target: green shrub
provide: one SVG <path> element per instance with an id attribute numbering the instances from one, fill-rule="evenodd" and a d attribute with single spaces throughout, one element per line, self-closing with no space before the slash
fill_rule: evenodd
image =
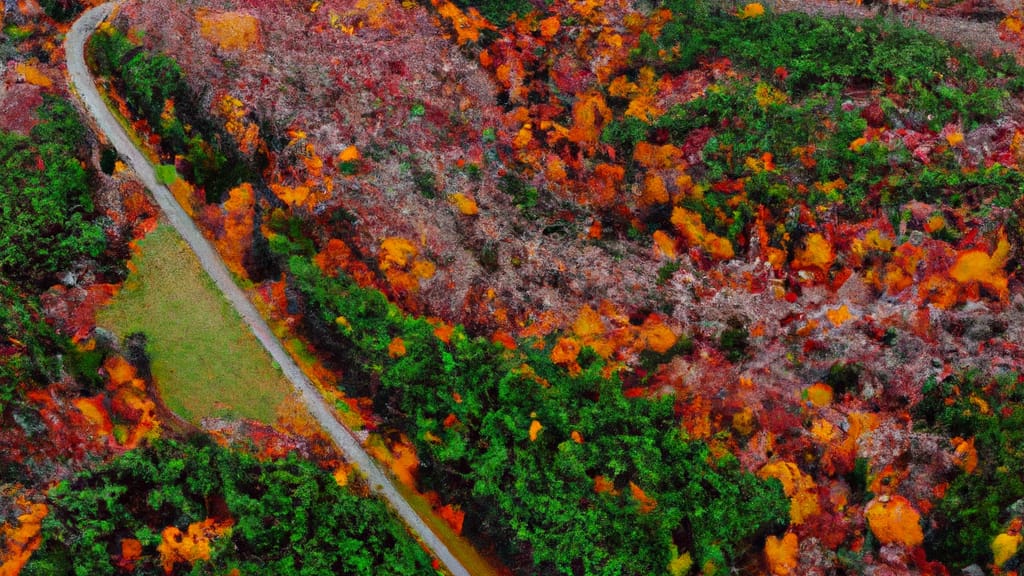
<path id="1" fill-rule="evenodd" d="M 143 554 L 136 562 L 135 574 L 163 573 L 158 547 L 163 529 L 173 526 L 185 532 L 189 525 L 210 518 L 233 521 L 233 529 L 212 540 L 210 561 L 196 561 L 189 574 L 223 574 L 237 568 L 243 574 L 347 574 L 371 576 L 381 574 L 431 574 L 429 557 L 379 499 L 360 496 L 336 483 L 332 475 L 293 455 L 280 460 L 260 460 L 251 455 L 222 448 L 203 436 L 181 443 L 164 439 L 149 447 L 128 452 L 107 464 L 85 472 L 51 489 L 47 497 L 50 511 L 43 524 L 43 543 L 23 572 L 27 575 L 72 574 L 91 575 L 119 573 L 108 550 L 120 550 L 121 539 L 132 536 L 142 542 Z"/>
<path id="2" fill-rule="evenodd" d="M 106 245 L 106 237 L 102 228 L 91 221 L 93 208 L 87 173 L 77 158 L 84 143 L 84 131 L 75 111 L 68 103 L 48 96 L 37 112 L 41 120 L 28 138 L 12 133 L 0 132 L 0 220 L 0 273 L 23 283 L 43 283 L 82 257 L 95 258 L 102 254 Z"/>
<path id="3" fill-rule="evenodd" d="M 727 358 L 732 362 L 738 362 L 745 358 L 749 347 L 749 331 L 740 324 L 738 320 L 732 319 L 730 325 L 719 335 L 719 346 L 725 353 Z"/>
<path id="4" fill-rule="evenodd" d="M 937 528 L 927 533 L 924 545 L 929 557 L 939 560 L 956 570 L 971 564 L 987 565 L 992 562 L 991 542 L 1010 519 L 1009 508 L 1024 495 L 1024 398 L 1024 382 L 1018 374 L 1013 372 L 994 377 L 987 377 L 975 372 L 967 372 L 939 381 L 932 376 L 922 388 L 924 398 L 912 411 L 918 427 L 967 440 L 973 439 L 978 458 L 977 469 L 969 473 L 959 469 L 931 516 Z"/>
<path id="5" fill-rule="evenodd" d="M 45 320 L 37 300 L 28 296 L 0 276 L 0 337 L 9 350 L 0 355 L 0 416 L 4 413 L 8 404 L 17 398 L 27 389 L 59 380 L 64 366 L 62 356 L 71 348 L 67 339 L 59 336 Z"/>
<path id="6" fill-rule="evenodd" d="M 550 359 L 550 352 L 526 342 L 515 352 L 457 330 L 446 345 L 426 320 L 404 316 L 377 292 L 359 287 L 346 277 L 326 278 L 307 260 L 293 256 L 289 264 L 295 286 L 305 296 L 307 330 L 329 340 L 339 351 L 338 359 L 376 383 L 375 411 L 387 415 L 389 425 L 405 430 L 416 444 L 423 489 L 436 489 L 458 503 L 466 514 L 467 532 L 480 533 L 510 560 L 524 549 L 532 551 L 532 566 L 522 566 L 523 571 L 548 574 L 661 574 L 677 549 L 691 552 L 699 563 L 714 561 L 721 572 L 739 558 L 760 549 L 765 534 L 785 525 L 789 507 L 777 481 L 763 482 L 742 471 L 733 457 L 713 459 L 704 443 L 684 440 L 670 399 L 625 399 L 618 378 L 604 378 L 601 357 L 585 351 L 578 357 L 582 373 L 572 376 Z M 629 486 L 632 481 L 657 503 L 651 511 L 642 511 Z M 402 338 L 407 354 L 395 359 L 388 356 L 388 345 L 396 336 Z M 617 492 L 594 493 L 594 478 L 599 475 L 611 482 Z M 532 442 L 527 431 L 536 419 L 543 427 Z M 582 444 L 571 440 L 573 431 L 581 435 Z"/>
<path id="7" fill-rule="evenodd" d="M 100 157 L 100 167 L 103 172 L 108 175 L 112 175 L 119 157 L 118 153 L 114 148 L 108 147 L 104 147 L 101 152 Z"/>
<path id="8" fill-rule="evenodd" d="M 132 112 L 146 121 L 160 137 L 166 158 L 183 155 L 191 169 L 190 179 L 205 190 L 206 202 L 220 202 L 229 190 L 243 182 L 256 180 L 259 176 L 254 159 L 243 158 L 234 143 L 221 126 L 217 126 L 202 112 L 203 108 L 189 88 L 176 61 L 172 58 L 163 54 L 149 52 L 134 44 L 124 33 L 111 26 L 93 34 L 87 46 L 87 56 L 98 73 L 111 79 L 124 96 Z M 174 102 L 175 115 L 170 117 L 164 114 L 168 101 Z"/>

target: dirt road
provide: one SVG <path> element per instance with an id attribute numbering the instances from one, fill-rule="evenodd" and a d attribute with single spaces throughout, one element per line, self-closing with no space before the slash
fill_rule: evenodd
<path id="1" fill-rule="evenodd" d="M 291 382 L 310 413 L 349 461 L 357 465 L 366 477 L 374 492 L 384 498 L 417 538 L 425 544 L 450 573 L 456 576 L 470 576 L 468 572 L 398 492 L 389 476 L 385 474 L 352 433 L 336 419 L 315 387 L 289 355 L 242 290 L 235 284 L 231 275 L 219 256 L 165 186 L 159 184 L 153 167 L 137 148 L 107 108 L 84 61 L 84 44 L 101 21 L 109 15 L 117 3 L 107 3 L 86 11 L 74 24 L 66 36 L 65 49 L 68 72 L 73 90 L 98 127 L 151 192 L 168 220 L 195 252 L 202 266 Z"/>

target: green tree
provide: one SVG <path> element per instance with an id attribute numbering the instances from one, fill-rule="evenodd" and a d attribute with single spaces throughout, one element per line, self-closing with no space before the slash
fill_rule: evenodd
<path id="1" fill-rule="evenodd" d="M 232 529 L 213 542 L 210 561 L 198 561 L 189 574 L 218 575 L 237 569 L 244 574 L 306 575 L 343 574 L 372 576 L 380 574 L 432 574 L 429 557 L 378 499 L 356 495 L 351 489 L 339 486 L 330 474 L 293 455 L 280 460 L 261 460 L 249 454 L 220 447 L 201 435 L 184 442 L 162 440 L 147 448 L 135 450 L 57 486 L 49 492 L 50 513 L 44 522 L 44 542 L 24 571 L 26 575 L 53 574 L 54 567 L 74 567 L 61 573 L 88 575 L 121 573 L 114 567 L 111 550 L 119 550 L 121 538 L 135 537 L 143 544 L 143 554 L 136 564 L 135 574 L 163 574 L 157 549 L 161 531 L 170 525 L 185 530 L 189 524 L 209 518 L 234 522 Z"/>
<path id="2" fill-rule="evenodd" d="M 0 132 L 0 220 L 0 273 L 17 280 L 32 283 L 42 282 L 82 257 L 95 258 L 103 252 L 106 242 L 103 228 L 91 221 L 93 209 L 87 173 L 76 156 L 84 141 L 85 131 L 72 107 L 64 101 L 49 97 L 37 112 L 41 120 L 28 138 L 12 133 Z"/>

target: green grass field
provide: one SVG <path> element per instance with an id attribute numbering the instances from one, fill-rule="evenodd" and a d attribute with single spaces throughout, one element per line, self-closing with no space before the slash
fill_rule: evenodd
<path id="1" fill-rule="evenodd" d="M 187 420 L 197 422 L 204 417 L 243 417 L 273 424 L 280 405 L 291 390 L 291 386 L 233 309 L 202 270 L 194 254 L 170 226 L 163 224 L 140 242 L 140 253 L 131 260 L 136 268 L 112 303 L 99 313 L 98 325 L 113 331 L 121 338 L 134 332 L 146 333 L 156 387 L 169 408 Z"/>

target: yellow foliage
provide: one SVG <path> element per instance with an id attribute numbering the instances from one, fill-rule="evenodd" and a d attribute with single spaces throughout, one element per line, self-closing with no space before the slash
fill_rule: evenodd
<path id="1" fill-rule="evenodd" d="M 218 523 L 214 518 L 209 518 L 203 521 L 192 523 L 185 532 L 173 526 L 165 528 L 162 532 L 162 540 L 157 549 L 161 556 L 164 571 L 168 574 L 172 573 L 176 564 L 181 563 L 192 564 L 198 560 L 209 560 L 211 551 L 210 540 L 223 534 L 229 529 L 234 522 Z"/>
<path id="2" fill-rule="evenodd" d="M 580 347 L 589 346 L 603 358 L 609 358 L 614 351 L 613 347 L 604 337 L 606 331 L 600 315 L 590 305 L 585 305 L 580 311 L 572 326 L 573 332 L 578 339 Z"/>
<path id="3" fill-rule="evenodd" d="M 337 485 L 343 487 L 348 485 L 349 481 L 349 474 L 351 466 L 343 463 L 334 471 L 333 476 Z"/>
<path id="4" fill-rule="evenodd" d="M 850 142 L 849 148 L 851 151 L 858 152 L 863 146 L 867 144 L 868 140 L 864 137 L 860 137 Z"/>
<path id="5" fill-rule="evenodd" d="M 218 103 L 219 112 L 226 119 L 225 128 L 237 141 L 241 150 L 246 153 L 254 149 L 258 142 L 259 128 L 257 124 L 247 124 L 244 119 L 246 111 L 242 102 L 238 98 L 225 94 Z M 165 106 L 165 110 L 162 116 L 165 122 L 171 122 L 174 117 L 173 100 L 167 99 Z"/>
<path id="6" fill-rule="evenodd" d="M 550 355 L 551 360 L 555 363 L 566 366 L 570 366 L 574 365 L 581 348 L 579 342 L 572 338 L 561 338 L 554 346 Z"/>
<path id="7" fill-rule="evenodd" d="M 676 258 L 675 243 L 671 237 L 662 230 L 657 230 L 652 234 L 653 242 L 663 256 L 673 260 Z"/>
<path id="8" fill-rule="evenodd" d="M 965 440 L 959 437 L 951 439 L 954 446 L 954 452 L 953 457 L 954 463 L 968 474 L 972 473 L 977 468 L 978 462 L 978 455 L 975 446 L 975 439 Z"/>
<path id="9" fill-rule="evenodd" d="M 827 384 L 820 382 L 818 382 L 809 387 L 806 392 L 808 401 L 815 406 L 820 407 L 825 407 L 832 403 L 834 394 L 832 388 Z"/>
<path id="10" fill-rule="evenodd" d="M 854 317 L 850 312 L 848 306 L 844 304 L 840 307 L 836 309 L 826 311 L 826 315 L 830 322 L 837 328 Z"/>
<path id="11" fill-rule="evenodd" d="M 0 541 L 5 544 L 6 549 L 0 551 L 0 576 L 17 576 L 28 561 L 31 555 L 41 545 L 41 523 L 48 513 L 48 509 L 45 504 L 37 503 L 31 503 L 18 499 L 17 504 L 29 511 L 17 517 L 17 526 L 6 523 L 0 527 Z"/>
<path id="12" fill-rule="evenodd" d="M 573 325 L 573 331 L 576 336 L 585 339 L 603 335 L 605 331 L 604 325 L 599 314 L 590 305 L 585 305 L 580 311 Z"/>
<path id="13" fill-rule="evenodd" d="M 418 253 L 416 248 L 411 241 L 400 237 L 390 237 L 384 239 L 381 244 L 380 269 L 385 270 L 392 268 L 399 268 L 407 266 Z"/>
<path id="14" fill-rule="evenodd" d="M 754 18 L 762 16 L 765 12 L 764 6 L 759 3 L 755 2 L 746 4 L 739 12 L 738 16 L 742 19 Z"/>
<path id="15" fill-rule="evenodd" d="M 91 398 L 78 398 L 73 400 L 73 404 L 96 429 L 96 433 L 100 436 L 108 436 L 113 430 L 113 425 L 107 412 L 103 406 L 103 396 L 98 396 Z"/>
<path id="16" fill-rule="evenodd" d="M 741 435 L 748 436 L 754 431 L 755 423 L 754 415 L 752 411 L 748 406 L 739 412 L 733 415 L 732 422 L 732 428 Z"/>
<path id="17" fill-rule="evenodd" d="M 804 240 L 803 246 L 796 251 L 796 256 L 793 262 L 793 267 L 797 269 L 815 269 L 825 273 L 828 270 L 834 260 L 835 256 L 831 243 L 819 233 L 811 233 Z"/>
<path id="18" fill-rule="evenodd" d="M 352 162 L 360 160 L 360 153 L 358 149 L 355 145 L 350 145 L 340 152 L 338 156 L 338 162 Z"/>
<path id="19" fill-rule="evenodd" d="M 435 2 L 439 15 L 450 21 L 456 33 L 456 43 L 461 46 L 470 41 L 479 41 L 480 31 L 486 29 L 495 29 L 494 25 L 489 22 L 474 8 L 469 8 L 465 14 L 452 3 L 446 0 L 442 2 Z"/>
<path id="20" fill-rule="evenodd" d="M 1019 549 L 1022 541 L 1022 536 L 1017 530 L 1017 533 L 1002 533 L 996 536 L 991 545 L 995 565 L 1000 567 L 1015 555 Z"/>
<path id="21" fill-rule="evenodd" d="M 186 180 L 182 178 L 176 178 L 172 183 L 168 185 L 168 188 L 179 204 L 186 212 L 191 217 L 195 215 L 195 209 L 193 203 L 193 197 L 195 190 L 193 186 Z"/>
<path id="22" fill-rule="evenodd" d="M 644 349 L 650 350 L 659 354 L 666 354 L 676 343 L 678 338 L 672 330 L 659 319 L 654 316 L 650 316 L 644 321 L 643 325 L 639 328 L 638 341 L 643 345 Z"/>
<path id="23" fill-rule="evenodd" d="M 650 169 L 669 168 L 679 165 L 682 161 L 682 151 L 677 147 L 671 144 L 659 145 L 651 144 L 645 141 L 640 141 L 634 150 L 633 159 L 643 166 Z"/>
<path id="24" fill-rule="evenodd" d="M 1020 34 L 1024 28 L 1024 20 L 1015 15 L 1011 15 L 1002 20 L 999 26 L 1006 31 L 1016 34 Z"/>
<path id="25" fill-rule="evenodd" d="M 751 156 L 746 158 L 744 162 L 745 167 L 755 174 L 767 171 L 771 171 L 775 170 L 774 158 L 770 152 L 765 152 L 759 158 Z"/>
<path id="26" fill-rule="evenodd" d="M 634 83 L 629 81 L 624 74 L 615 78 L 608 86 L 608 92 L 610 96 L 618 98 L 626 98 L 630 97 L 639 91 L 638 86 Z M 638 146 L 641 144 L 648 146 L 654 146 L 643 140 Z"/>
<path id="27" fill-rule="evenodd" d="M 117 386 L 121 386 L 130 382 L 134 379 L 136 374 L 135 369 L 126 359 L 120 356 L 110 356 L 104 362 L 103 366 L 109 377 L 111 384 Z"/>
<path id="28" fill-rule="evenodd" d="M 836 429 L 831 423 L 826 420 L 818 418 L 813 421 L 811 429 L 811 434 L 822 443 L 826 444 L 832 441 L 837 435 Z"/>
<path id="29" fill-rule="evenodd" d="M 691 553 L 687 552 L 676 557 L 668 564 L 667 569 L 670 575 L 671 576 L 687 576 L 693 565 L 693 561 Z"/>
<path id="30" fill-rule="evenodd" d="M 734 252 L 732 245 L 728 240 L 708 231 L 701 219 L 700 215 L 681 207 L 675 207 L 672 212 L 671 223 L 676 226 L 682 237 L 688 244 L 702 248 L 713 258 L 720 260 L 725 260 L 733 258 Z"/>
<path id="31" fill-rule="evenodd" d="M 950 146 L 956 146 L 964 142 L 964 137 L 963 133 L 958 131 L 954 131 L 946 135 L 946 140 Z"/>
<path id="32" fill-rule="evenodd" d="M 636 95 L 630 102 L 625 113 L 626 117 L 633 117 L 648 123 L 664 113 L 656 104 L 656 97 L 659 87 L 656 73 L 652 67 L 642 67 L 638 74 L 638 81 L 636 87 Z"/>
<path id="33" fill-rule="evenodd" d="M 429 279 L 433 277 L 436 271 L 436 265 L 431 261 L 421 258 L 417 258 L 414 262 L 410 270 L 413 275 L 421 279 Z"/>
<path id="34" fill-rule="evenodd" d="M 303 186 L 297 186 L 293 188 L 288 186 L 277 184 L 271 184 L 270 189 L 277 197 L 290 206 L 296 206 L 305 204 L 309 198 L 311 193 L 310 188 Z"/>
<path id="35" fill-rule="evenodd" d="M 991 408 L 989 404 L 982 398 L 972 393 L 969 398 L 969 402 L 977 407 L 977 408 L 981 414 L 991 414 Z"/>
<path id="36" fill-rule="evenodd" d="M 254 48 L 260 39 L 259 19 L 252 15 L 241 12 L 216 12 L 205 9 L 199 9 L 196 13 L 196 17 L 200 25 L 200 34 L 208 40 L 215 43 L 222 49 L 232 51 L 245 51 Z"/>
<path id="37" fill-rule="evenodd" d="M 436 266 L 425 258 L 417 256 L 418 252 L 416 246 L 409 240 L 398 237 L 389 237 L 382 241 L 378 258 L 380 271 L 385 273 L 386 278 L 393 288 L 399 291 L 413 292 L 418 289 L 420 280 L 432 278 L 436 271 Z"/>
<path id="38" fill-rule="evenodd" d="M 522 150 L 528 147 L 533 140 L 532 127 L 531 123 L 527 123 L 522 127 L 521 127 L 512 141 L 512 146 L 517 150 Z"/>
<path id="39" fill-rule="evenodd" d="M 254 192 L 250 183 L 244 183 L 230 190 L 228 199 L 223 203 L 224 215 L 223 227 L 224 233 L 215 239 L 215 244 L 223 256 L 226 263 L 232 271 L 241 276 L 246 275 L 243 263 L 245 247 L 250 245 L 252 236 L 254 212 Z"/>
<path id="40" fill-rule="evenodd" d="M 1008 293 L 1007 286 L 1008 282 L 1004 267 L 1008 260 L 1011 246 L 1003 233 L 1000 238 L 995 249 L 991 255 L 979 250 L 969 250 L 960 254 L 950 272 L 950 276 L 960 284 L 968 284 L 975 282 L 993 291 L 1001 299 L 1006 297 Z"/>
<path id="41" fill-rule="evenodd" d="M 780 539 L 774 536 L 770 536 L 766 539 L 765 546 L 765 554 L 771 574 L 775 576 L 787 576 L 796 568 L 798 556 L 798 538 L 793 532 L 788 532 Z"/>
<path id="42" fill-rule="evenodd" d="M 44 88 L 50 88 L 53 83 L 51 79 L 40 71 L 34 65 L 22 62 L 15 65 L 15 70 L 27 83 Z"/>
<path id="43" fill-rule="evenodd" d="M 598 91 L 579 96 L 573 106 L 573 114 L 574 122 L 569 132 L 569 139 L 576 143 L 592 145 L 596 144 L 605 126 L 613 117 L 612 112 L 605 102 L 604 98 Z"/>
<path id="44" fill-rule="evenodd" d="M 793 462 L 775 461 L 767 464 L 760 469 L 757 474 L 761 479 L 776 478 L 781 482 L 785 493 L 790 499 L 791 506 L 790 510 L 791 524 L 796 525 L 801 524 L 808 518 L 818 512 L 820 508 L 815 484 L 812 477 L 802 472 Z"/>
<path id="45" fill-rule="evenodd" d="M 923 541 L 923 534 L 920 524 L 920 515 L 906 498 L 899 496 L 893 496 L 886 502 L 881 502 L 882 498 L 876 499 L 869 505 L 865 514 L 870 529 L 880 543 L 885 544 L 899 544 L 909 547 L 920 545 Z"/>
<path id="46" fill-rule="evenodd" d="M 561 159 L 554 155 L 548 155 L 545 170 L 546 177 L 551 181 L 557 183 L 562 183 L 566 181 L 568 177 L 568 175 L 565 169 L 565 164 Z"/>
<path id="47" fill-rule="evenodd" d="M 847 436 L 841 447 L 844 452 L 852 454 L 856 452 L 857 448 L 857 444 L 861 436 L 866 433 L 875 430 L 879 425 L 879 419 L 877 415 L 869 412 L 855 412 L 848 413 L 847 418 L 848 423 L 847 432 Z"/>
<path id="48" fill-rule="evenodd" d="M 159 434 L 160 424 L 156 416 L 156 405 L 146 394 L 143 380 L 133 379 L 132 385 L 120 388 L 117 392 L 117 400 L 140 414 L 138 422 L 135 427 L 128 430 L 127 438 L 121 444 L 123 448 L 131 449 L 136 448 L 143 439 L 151 439 Z"/>
<path id="49" fill-rule="evenodd" d="M 449 197 L 452 203 L 454 204 L 461 214 L 471 216 L 479 214 L 479 209 L 475 200 L 461 193 L 456 193 Z"/>
<path id="50" fill-rule="evenodd" d="M 660 204 L 667 204 L 670 200 L 669 195 L 662 178 L 658 175 L 650 172 L 645 178 L 644 183 L 643 192 L 639 200 L 639 206 L 644 207 Z"/>
<path id="51" fill-rule="evenodd" d="M 663 114 L 663 111 L 656 104 L 656 98 L 652 95 L 642 95 L 634 98 L 629 104 L 624 116 L 635 118 L 645 122 L 650 122 Z"/>
<path id="52" fill-rule="evenodd" d="M 934 214 L 925 223 L 923 227 L 926 232 L 930 233 L 934 233 L 939 231 L 946 227 L 947 224 L 944 217 L 940 214 Z"/>
<path id="53" fill-rule="evenodd" d="M 788 99 L 786 94 L 771 86 L 763 82 L 759 82 L 755 88 L 755 98 L 761 108 L 765 108 L 771 105 L 778 105 L 785 104 Z"/>
<path id="54" fill-rule="evenodd" d="M 529 438 L 531 442 L 536 440 L 539 433 L 543 427 L 541 423 L 537 420 L 532 420 L 531 424 L 529 428 Z"/>
<path id="55" fill-rule="evenodd" d="M 321 157 L 317 155 L 314 146 L 311 144 L 307 144 L 305 150 L 307 155 L 302 158 L 302 160 L 312 178 L 318 178 L 321 176 L 324 163 Z"/>
<path id="56" fill-rule="evenodd" d="M 795 464 L 782 461 L 778 461 L 769 463 L 762 467 L 758 474 L 760 478 L 775 478 L 781 481 L 785 495 L 790 496 L 795 493 L 798 487 L 797 482 L 802 474 Z"/>
<path id="57" fill-rule="evenodd" d="M 855 239 L 851 242 L 851 246 L 853 253 L 862 258 L 867 251 L 873 251 L 890 252 L 893 248 L 893 244 L 892 240 L 886 237 L 877 229 L 873 229 L 865 234 L 864 240 Z"/>

